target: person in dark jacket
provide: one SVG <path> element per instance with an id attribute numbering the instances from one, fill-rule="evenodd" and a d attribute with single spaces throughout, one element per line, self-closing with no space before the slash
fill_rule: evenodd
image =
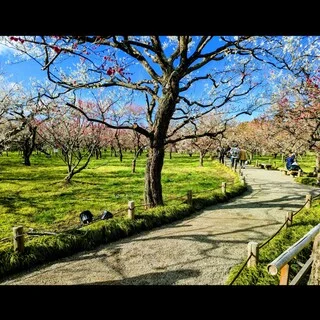
<path id="1" fill-rule="evenodd" d="M 295 160 L 295 153 L 292 153 L 288 158 L 287 156 L 286 162 L 286 166 L 287 170 L 290 170 L 291 165 L 292 165 Z"/>
<path id="2" fill-rule="evenodd" d="M 224 159 L 226 151 L 226 150 L 222 145 L 221 147 L 217 149 L 219 160 L 220 163 L 225 164 L 225 160 Z"/>

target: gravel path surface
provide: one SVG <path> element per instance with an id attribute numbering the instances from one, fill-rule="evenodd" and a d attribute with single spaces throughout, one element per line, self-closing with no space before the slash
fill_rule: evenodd
<path id="1" fill-rule="evenodd" d="M 290 210 L 297 211 L 305 202 L 306 193 L 318 194 L 320 189 L 295 183 L 291 176 L 286 176 L 278 171 L 266 170 L 249 167 L 243 170 L 249 189 L 246 193 L 226 203 L 212 206 L 192 216 L 178 222 L 106 245 L 101 246 L 94 250 L 80 253 L 14 277 L 1 283 L 3 285 L 73 285 L 77 284 L 118 285 L 221 285 L 225 284 L 231 267 L 241 262 L 246 258 L 248 241 L 262 242 L 277 231 L 284 221 L 286 212 Z"/>

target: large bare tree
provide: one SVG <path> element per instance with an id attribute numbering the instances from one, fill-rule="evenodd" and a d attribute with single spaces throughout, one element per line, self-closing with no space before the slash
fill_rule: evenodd
<path id="1" fill-rule="evenodd" d="M 304 61 L 295 59 L 304 50 L 309 50 L 303 57 L 307 60 L 310 55 L 310 41 L 299 47 L 303 39 L 291 39 L 287 37 L 213 36 L 192 36 L 187 35 L 170 37 L 154 36 L 33 36 L 21 37 L 13 36 L 3 39 L 4 43 L 19 50 L 21 57 L 28 57 L 36 61 L 46 73 L 47 77 L 55 86 L 51 98 L 72 93 L 74 98 L 66 104 L 85 115 L 89 121 L 100 122 L 113 129 L 131 129 L 143 135 L 148 139 L 148 157 L 145 174 L 145 200 L 150 206 L 163 205 L 161 178 L 165 146 L 186 139 L 193 139 L 205 136 L 214 136 L 221 133 L 201 130 L 201 134 L 183 134 L 183 128 L 190 124 L 195 125 L 202 116 L 212 112 L 217 113 L 225 122 L 244 113 L 251 114 L 262 102 L 260 98 L 252 98 L 254 92 L 267 76 L 267 65 L 276 67 L 280 70 L 293 69 Z M 100 88 L 107 89 L 118 88 L 134 94 L 135 101 L 141 102 L 144 97 L 145 123 L 138 123 L 129 120 L 119 126 L 103 113 L 86 113 L 78 103 L 79 94 Z"/>

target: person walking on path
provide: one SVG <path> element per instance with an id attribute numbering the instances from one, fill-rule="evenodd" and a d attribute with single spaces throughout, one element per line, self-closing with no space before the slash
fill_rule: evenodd
<path id="1" fill-rule="evenodd" d="M 231 161 L 231 168 L 237 169 L 237 164 L 238 166 L 239 160 L 240 150 L 237 143 L 234 143 L 232 148 L 230 149 Z"/>
<path id="2" fill-rule="evenodd" d="M 239 157 L 240 163 L 240 167 L 241 169 L 245 169 L 245 165 L 247 158 L 246 150 L 242 148 L 241 147 Z"/>
<path id="3" fill-rule="evenodd" d="M 225 164 L 225 160 L 224 157 L 225 159 L 226 148 L 223 146 L 222 146 L 217 149 L 218 153 L 219 162 L 223 164 Z"/>

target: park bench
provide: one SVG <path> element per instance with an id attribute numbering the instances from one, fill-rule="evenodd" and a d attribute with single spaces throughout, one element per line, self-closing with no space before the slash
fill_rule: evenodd
<path id="1" fill-rule="evenodd" d="M 272 165 L 270 164 L 266 164 L 263 163 L 259 164 L 260 168 L 268 170 L 272 168 Z"/>
<path id="2" fill-rule="evenodd" d="M 288 170 L 285 168 L 281 168 L 279 169 L 282 173 L 283 171 L 285 175 L 298 176 L 302 176 L 302 171 L 300 170 Z"/>

